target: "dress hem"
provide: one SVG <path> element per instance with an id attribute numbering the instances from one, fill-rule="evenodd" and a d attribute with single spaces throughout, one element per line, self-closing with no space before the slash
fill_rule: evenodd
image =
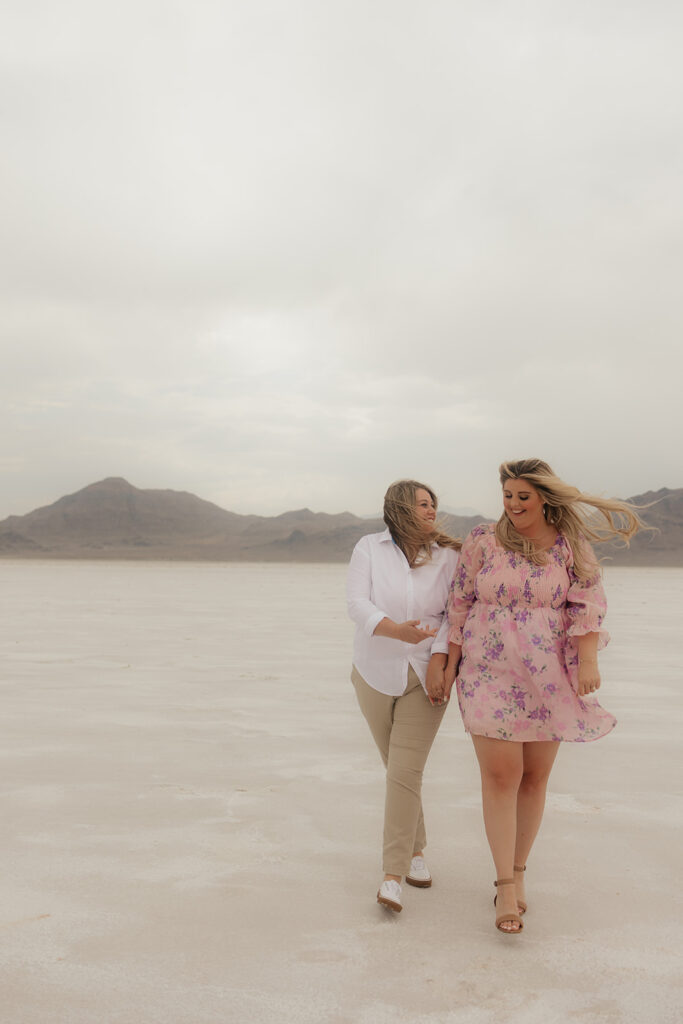
<path id="1" fill-rule="evenodd" d="M 464 730 L 467 734 L 479 736 L 486 738 L 496 739 L 505 742 L 525 743 L 540 742 L 577 743 L 587 743 L 596 741 L 610 734 L 618 724 L 616 719 L 609 728 L 597 735 L 572 738 L 560 737 L 557 739 L 543 739 L 538 737 L 534 737 L 519 739 L 505 737 L 483 733 L 475 732 L 464 726 Z"/>

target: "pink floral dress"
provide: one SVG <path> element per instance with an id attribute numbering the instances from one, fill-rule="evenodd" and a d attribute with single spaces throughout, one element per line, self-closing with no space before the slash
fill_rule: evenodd
<path id="1" fill-rule="evenodd" d="M 575 637 L 594 631 L 600 634 L 599 649 L 605 646 L 610 636 L 601 627 L 606 606 L 598 565 L 590 579 L 579 580 L 573 570 L 573 553 L 567 540 L 560 534 L 548 554 L 547 565 L 537 566 L 521 554 L 503 549 L 496 540 L 493 525 L 477 526 L 465 540 L 448 601 L 449 641 L 463 646 L 457 681 L 458 701 L 467 732 L 512 741 L 590 741 L 607 734 L 616 724 L 615 718 L 601 707 L 594 696 L 578 697 L 578 651 Z"/>

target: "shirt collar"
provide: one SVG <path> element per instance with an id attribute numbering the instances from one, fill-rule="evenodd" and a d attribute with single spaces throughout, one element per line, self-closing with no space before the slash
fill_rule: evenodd
<path id="1" fill-rule="evenodd" d="M 394 544 L 396 543 L 391 535 L 390 531 L 387 527 L 379 536 L 379 543 L 385 543 L 389 542 Z M 433 541 L 431 545 L 432 552 L 436 548 L 438 548 L 438 545 L 436 541 Z"/>

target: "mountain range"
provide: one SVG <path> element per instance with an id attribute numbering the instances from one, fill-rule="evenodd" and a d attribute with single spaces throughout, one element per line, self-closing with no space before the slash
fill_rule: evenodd
<path id="1" fill-rule="evenodd" d="M 235 514 L 185 491 L 138 489 L 122 478 L 107 478 L 25 515 L 9 517 L 0 522 L 0 557 L 163 560 L 310 562 L 346 562 L 356 542 L 362 535 L 385 529 L 381 519 L 362 518 L 345 511 L 338 514 L 316 513 L 304 508 L 272 517 Z M 683 489 L 663 489 L 629 498 L 634 504 L 649 506 L 642 514 L 655 531 L 636 535 L 629 549 L 613 544 L 600 545 L 600 554 L 614 564 L 662 566 L 683 566 Z M 478 523 L 489 521 L 484 516 L 442 515 L 443 527 L 453 535 L 463 537 Z"/>

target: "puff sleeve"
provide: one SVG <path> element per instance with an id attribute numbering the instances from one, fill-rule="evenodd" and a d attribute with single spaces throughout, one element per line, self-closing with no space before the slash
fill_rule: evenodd
<path id="1" fill-rule="evenodd" d="M 574 638 L 590 633 L 599 633 L 598 649 L 604 648 L 609 641 L 609 634 L 602 626 L 607 607 L 605 594 L 602 583 L 600 568 L 592 548 L 587 542 L 583 542 L 583 554 L 592 566 L 590 576 L 581 580 L 575 573 L 572 554 L 567 567 L 570 583 L 566 599 L 567 635 Z"/>
<path id="2" fill-rule="evenodd" d="M 484 560 L 484 540 L 490 529 L 485 526 L 478 526 L 473 529 L 464 541 L 460 554 L 458 567 L 451 583 L 447 606 L 447 613 L 449 625 L 448 638 L 449 643 L 461 646 L 463 641 L 463 628 L 476 597 L 476 578 Z"/>

